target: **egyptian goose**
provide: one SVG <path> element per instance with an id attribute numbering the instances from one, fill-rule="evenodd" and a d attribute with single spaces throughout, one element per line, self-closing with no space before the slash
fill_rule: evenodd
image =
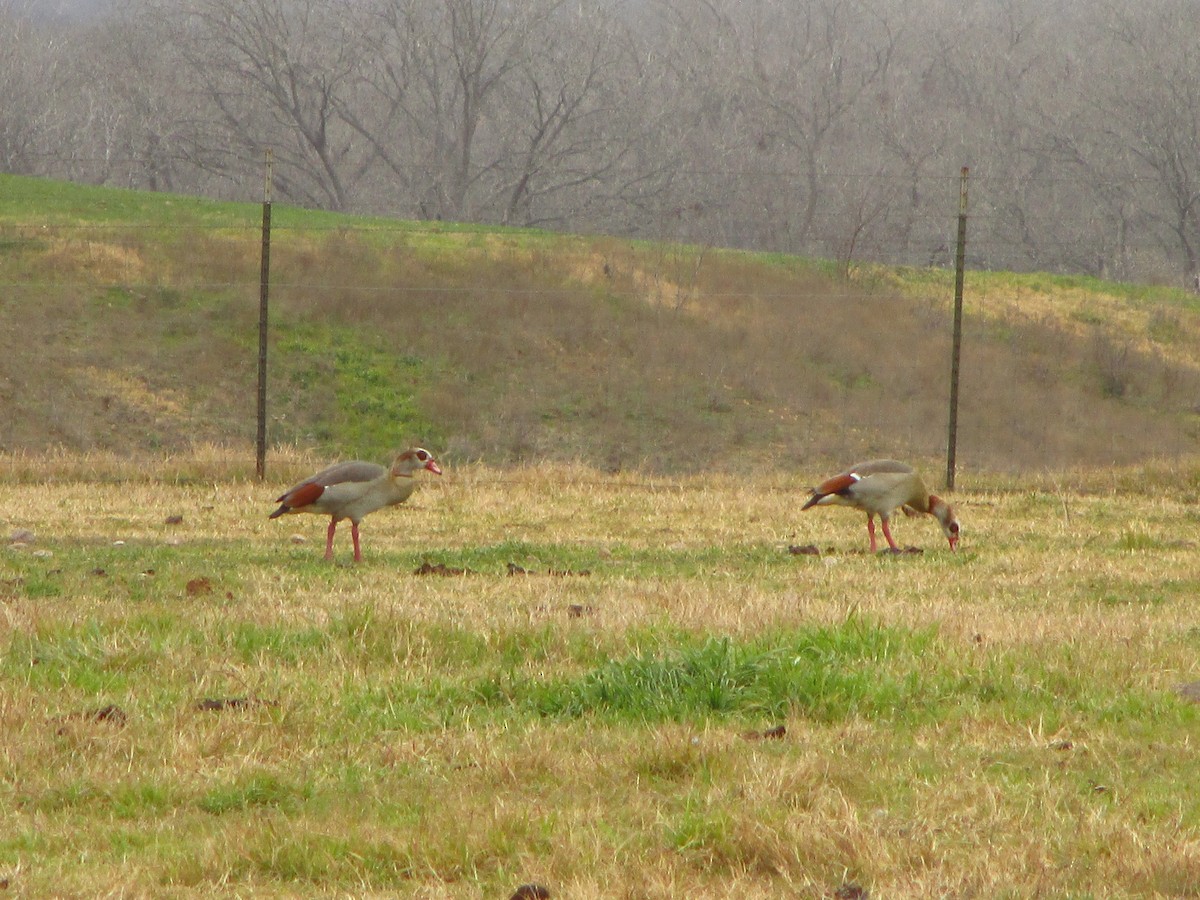
<path id="1" fill-rule="evenodd" d="M 932 515 L 939 521 L 952 550 L 956 549 L 960 533 L 960 527 L 952 507 L 939 497 L 929 494 L 919 475 L 907 464 L 892 459 L 880 459 L 860 463 L 827 480 L 812 490 L 812 496 L 801 509 L 806 510 L 816 505 L 841 505 L 850 506 L 866 512 L 871 552 L 876 550 L 874 516 L 880 516 L 883 533 L 893 553 L 899 549 L 890 532 L 889 523 L 891 514 L 899 507 L 909 516 L 922 513 Z"/>
<path id="2" fill-rule="evenodd" d="M 292 487 L 277 499 L 281 505 L 268 517 L 272 519 L 291 513 L 327 514 L 332 518 L 328 527 L 325 558 L 331 560 L 333 556 L 333 542 L 337 523 L 343 519 L 350 519 L 355 561 L 362 561 L 359 534 L 359 522 L 368 514 L 376 510 L 404 502 L 416 488 L 416 474 L 423 469 L 441 476 L 442 470 L 432 455 L 423 448 L 412 448 L 398 454 L 389 469 L 374 463 L 359 461 L 343 462 L 331 466 Z"/>

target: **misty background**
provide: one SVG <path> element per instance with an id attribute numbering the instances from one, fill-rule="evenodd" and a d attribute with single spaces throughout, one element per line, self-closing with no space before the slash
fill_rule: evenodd
<path id="1" fill-rule="evenodd" d="M 503 224 L 786 252 L 851 261 L 944 265 L 951 263 L 962 166 L 971 167 L 969 262 L 973 267 L 1059 271 L 1190 285 L 1200 268 L 1200 25 L 1191 0 L 591 0 L 0 0 L 0 169 L 13 173 L 241 200 L 262 198 L 266 149 L 274 154 L 274 199 L 308 207 L 409 218 Z"/>

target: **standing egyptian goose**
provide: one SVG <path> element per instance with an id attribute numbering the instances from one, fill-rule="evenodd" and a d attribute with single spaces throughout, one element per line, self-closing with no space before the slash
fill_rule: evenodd
<path id="1" fill-rule="evenodd" d="M 813 489 L 812 496 L 801 509 L 806 510 L 816 505 L 841 505 L 850 506 L 866 512 L 871 552 L 876 550 L 874 516 L 880 517 L 883 534 L 893 552 L 900 551 L 889 529 L 890 516 L 899 507 L 908 515 L 927 514 L 934 516 L 940 524 L 953 551 L 959 541 L 960 527 L 951 506 L 939 497 L 929 494 L 919 475 L 907 464 L 892 459 L 881 459 L 860 463 L 829 479 Z"/>
<path id="2" fill-rule="evenodd" d="M 281 505 L 268 517 L 273 519 L 289 513 L 309 513 L 330 515 L 331 519 L 328 527 L 325 559 L 333 559 L 333 542 L 337 523 L 343 519 L 350 519 L 355 561 L 362 561 L 358 525 L 366 515 L 376 510 L 404 502 L 415 490 L 417 473 L 424 469 L 440 476 L 443 472 L 431 453 L 421 448 L 412 448 L 398 454 L 389 468 L 370 462 L 354 461 L 335 464 L 292 487 L 277 499 Z"/>

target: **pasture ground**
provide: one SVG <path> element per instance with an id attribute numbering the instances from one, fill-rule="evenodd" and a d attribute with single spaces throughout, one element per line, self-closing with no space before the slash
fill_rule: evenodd
<path id="1" fill-rule="evenodd" d="M 339 533 L 335 565 L 321 560 L 325 520 L 307 516 L 268 521 L 272 498 L 313 460 L 281 459 L 264 485 L 218 460 L 168 460 L 146 467 L 124 460 L 4 457 L 5 497 L 0 550 L 0 876 L 14 896 L 378 896 L 505 898 L 522 882 L 545 883 L 556 898 L 1194 896 L 1200 888 L 1199 710 L 1178 688 L 1200 679 L 1199 561 L 1194 468 L 1172 467 L 1172 494 L 1139 487 L 1165 482 L 1167 468 L 1019 480 L 959 475 L 963 546 L 951 555 L 933 520 L 897 520 L 896 537 L 924 553 L 868 556 L 862 516 L 845 509 L 798 511 L 808 484 L 827 472 L 676 478 L 602 474 L 588 468 L 456 469 L 426 482 L 406 507 L 374 514 L 363 525 L 365 563 L 350 565 L 349 534 Z M 821 555 L 791 554 L 789 546 L 813 544 Z"/>

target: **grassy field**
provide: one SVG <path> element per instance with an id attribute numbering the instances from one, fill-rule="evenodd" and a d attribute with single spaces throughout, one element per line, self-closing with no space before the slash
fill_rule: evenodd
<path id="1" fill-rule="evenodd" d="M 798 511 L 805 487 L 822 471 L 662 478 L 573 467 L 455 468 L 425 483 L 407 507 L 375 514 L 363 526 L 365 563 L 349 565 L 349 535 L 340 533 L 335 565 L 321 560 L 325 521 L 311 516 L 268 521 L 272 498 L 315 460 L 273 456 L 270 484 L 252 481 L 244 463 L 213 454 L 138 464 L 118 457 L 0 456 L 6 491 L 0 546 L 0 877 L 13 896 L 380 896 L 506 898 L 522 883 L 541 882 L 558 898 L 1193 896 L 1200 890 L 1199 711 L 1177 688 L 1200 679 L 1196 526 L 1200 464 L 1173 467 L 1174 495 L 1139 491 L 1166 478 L 1166 468 L 1007 478 L 959 477 L 963 545 L 952 555 L 931 519 L 897 521 L 897 540 L 924 553 L 868 556 L 862 517 L 845 509 Z M 813 544 L 820 555 L 791 554 L 789 546 Z"/>

